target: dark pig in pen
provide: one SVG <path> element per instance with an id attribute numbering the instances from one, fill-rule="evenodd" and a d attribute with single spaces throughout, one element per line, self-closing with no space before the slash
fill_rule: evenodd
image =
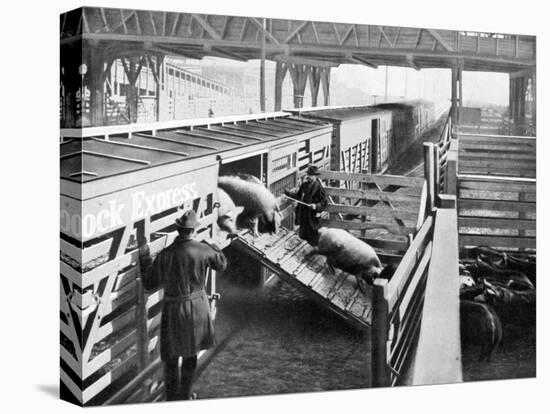
<path id="1" fill-rule="evenodd" d="M 481 348 L 479 361 L 484 361 L 490 362 L 495 350 L 502 347 L 503 331 L 502 324 L 495 310 L 489 305 L 473 300 L 462 299 L 460 303 L 460 314 L 461 336 L 462 342 L 465 344 L 479 345 Z"/>

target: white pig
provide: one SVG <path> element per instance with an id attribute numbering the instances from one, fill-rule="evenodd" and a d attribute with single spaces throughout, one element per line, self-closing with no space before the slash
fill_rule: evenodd
<path id="1" fill-rule="evenodd" d="M 237 221 L 237 217 L 241 214 L 244 209 L 242 206 L 236 207 L 235 204 L 229 195 L 222 189 L 218 187 L 218 216 L 217 223 L 220 229 L 229 233 L 230 234 L 236 233 L 237 229 L 236 223 Z"/>
<path id="2" fill-rule="evenodd" d="M 282 218 L 278 207 L 276 198 L 264 185 L 253 181 L 245 180 L 236 176 L 221 176 L 218 180 L 218 186 L 222 189 L 229 195 L 236 205 L 244 206 L 244 210 L 238 220 L 248 224 L 255 235 L 258 235 L 258 221 L 260 220 L 268 232 L 276 233 L 280 227 Z"/>
<path id="3" fill-rule="evenodd" d="M 395 269 L 394 265 L 389 265 L 384 269 L 375 251 L 371 246 L 355 237 L 345 230 L 332 228 L 323 227 L 319 229 L 319 239 L 318 244 L 312 253 L 324 254 L 327 258 L 327 263 L 331 266 L 342 270 L 355 276 L 357 280 L 358 287 L 365 293 L 366 284 L 372 284 L 373 280 L 378 277 L 391 278 L 392 273 Z"/>

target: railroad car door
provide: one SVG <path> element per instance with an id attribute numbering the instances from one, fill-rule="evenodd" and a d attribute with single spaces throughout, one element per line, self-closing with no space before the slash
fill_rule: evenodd
<path id="1" fill-rule="evenodd" d="M 380 118 L 375 118 L 377 119 L 372 119 L 371 134 L 372 135 L 371 140 L 371 146 L 372 144 L 371 153 L 371 173 L 375 173 L 379 171 L 380 165 L 379 161 L 380 153 Z"/>

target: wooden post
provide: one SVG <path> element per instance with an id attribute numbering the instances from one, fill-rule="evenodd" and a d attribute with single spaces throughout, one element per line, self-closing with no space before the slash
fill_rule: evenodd
<path id="1" fill-rule="evenodd" d="M 445 194 L 457 195 L 457 185 L 458 163 L 458 140 L 454 138 L 451 142 L 447 157 L 447 162 L 445 184 Z"/>
<path id="2" fill-rule="evenodd" d="M 458 119 L 457 114 L 458 110 L 457 109 L 457 89 L 458 69 L 456 63 L 452 68 L 452 76 L 451 99 L 451 108 L 452 120 L 454 124 L 456 124 Z"/>
<path id="3" fill-rule="evenodd" d="M 265 17 L 262 22 L 263 30 L 261 36 L 260 64 L 260 111 L 264 113 L 266 109 L 265 92 L 265 67 L 266 49 L 266 45 L 265 32 L 266 28 Z"/>
<path id="4" fill-rule="evenodd" d="M 433 155 L 434 163 L 433 161 L 434 171 L 434 202 L 437 203 L 439 193 L 440 193 L 441 184 L 440 169 L 440 161 L 439 146 L 432 143 Z"/>
<path id="5" fill-rule="evenodd" d="M 142 282 L 141 276 L 136 279 L 136 286 L 137 304 L 136 308 L 137 336 L 137 367 L 139 372 L 147 366 L 148 358 L 148 348 L 149 338 L 147 328 L 147 321 L 146 298 Z"/>
<path id="6" fill-rule="evenodd" d="M 463 62 L 461 61 L 458 67 L 457 75 L 458 85 L 458 104 L 457 119 L 457 123 L 460 124 L 460 112 L 463 106 Z"/>
<path id="7" fill-rule="evenodd" d="M 531 117 L 535 134 L 536 136 L 536 74 L 534 70 L 532 75 L 531 76 L 532 85 L 531 83 L 532 93 L 532 106 L 531 113 L 532 117 Z"/>
<path id="8" fill-rule="evenodd" d="M 367 196 L 365 195 L 361 200 L 361 205 L 364 209 L 365 214 L 361 215 L 361 220 L 364 224 L 367 220 L 367 216 L 366 214 L 367 208 Z M 361 182 L 360 185 L 360 189 L 362 190 L 366 190 L 367 188 L 367 183 L 365 182 Z M 365 239 L 366 237 L 366 229 L 363 228 L 361 231 L 361 238 Z M 365 170 L 362 169 L 360 170 L 362 174 L 366 174 L 369 173 Z"/>
<path id="9" fill-rule="evenodd" d="M 391 385 L 391 380 L 389 366 L 388 349 L 389 311 L 387 294 L 388 290 L 388 281 L 381 279 L 375 279 L 373 285 L 373 318 L 371 342 L 372 346 L 371 355 L 372 387 L 383 387 Z"/>
<path id="10" fill-rule="evenodd" d="M 510 108 L 510 119 L 511 123 L 515 122 L 516 116 L 516 109 L 517 105 L 516 102 L 516 79 L 511 79 L 510 82 L 511 107 Z"/>
<path id="11" fill-rule="evenodd" d="M 275 81 L 275 100 L 274 111 L 280 111 L 282 107 L 282 87 L 287 70 L 287 66 L 281 62 L 276 62 Z"/>
<path id="12" fill-rule="evenodd" d="M 433 154 L 432 143 L 424 143 L 424 168 L 425 178 L 427 186 L 427 214 L 430 215 L 434 207 L 434 161 Z"/>

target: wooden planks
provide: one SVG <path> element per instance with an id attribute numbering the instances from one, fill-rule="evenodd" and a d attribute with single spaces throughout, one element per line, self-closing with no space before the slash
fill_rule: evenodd
<path id="1" fill-rule="evenodd" d="M 504 248 L 527 249 L 536 249 L 536 237 L 512 237 L 488 235 L 465 234 L 461 233 L 460 236 L 460 247 L 479 246 L 486 246 Z"/>
<path id="2" fill-rule="evenodd" d="M 459 175 L 458 184 L 458 221 L 460 248 L 464 247 L 484 245 L 504 249 L 522 250 L 527 249 L 536 249 L 536 180 L 527 178 L 522 179 L 514 177 L 479 176 Z"/>
<path id="3" fill-rule="evenodd" d="M 412 380 L 413 385 L 462 382 L 462 374 L 460 340 L 459 297 L 458 256 L 459 258 L 457 227 L 456 223 L 457 219 L 456 210 L 452 209 L 439 209 L 436 213 L 434 226 L 432 258 L 429 265 L 423 309 L 423 315 L 429 315 L 429 318 L 422 318 L 418 345 L 414 363 L 415 368 Z M 445 352 L 439 351 L 445 348 Z"/>
<path id="4" fill-rule="evenodd" d="M 366 183 L 374 183 L 384 185 L 393 185 L 411 187 L 421 188 L 423 183 L 423 178 L 417 177 L 394 176 L 390 175 L 375 175 L 355 173 L 347 173 L 343 172 L 322 170 L 320 177 L 332 180 L 356 181 Z"/>
<path id="5" fill-rule="evenodd" d="M 459 134 L 459 172 L 463 174 L 472 174 L 497 175 L 515 177 L 530 177 L 534 178 L 536 175 L 536 138 L 530 137 L 487 135 Z"/>
<path id="6" fill-rule="evenodd" d="M 307 242 L 300 240 L 295 233 L 283 229 L 276 235 L 262 235 L 257 242 L 249 233 L 241 234 L 237 239 L 236 245 L 250 255 L 259 260 L 262 264 L 323 306 L 327 307 L 346 320 L 361 329 L 371 325 L 372 318 L 372 294 L 369 290 L 366 295 L 358 289 L 355 277 L 339 270 L 334 271 L 327 265 L 325 257 L 317 254 L 312 254 L 312 248 Z"/>
<path id="7" fill-rule="evenodd" d="M 408 177 L 351 173 L 336 171 L 321 171 L 321 177 L 329 180 L 330 185 L 325 188 L 330 200 L 327 210 L 332 219 L 346 215 L 358 216 L 359 219 L 322 221 L 324 225 L 351 230 L 362 231 L 361 237 L 365 237 L 364 230 L 382 228 L 394 234 L 405 236 L 415 232 L 424 219 L 424 209 L 421 205 L 426 202 L 425 197 L 425 179 L 417 177 Z M 333 197 L 337 202 L 332 201 Z"/>

